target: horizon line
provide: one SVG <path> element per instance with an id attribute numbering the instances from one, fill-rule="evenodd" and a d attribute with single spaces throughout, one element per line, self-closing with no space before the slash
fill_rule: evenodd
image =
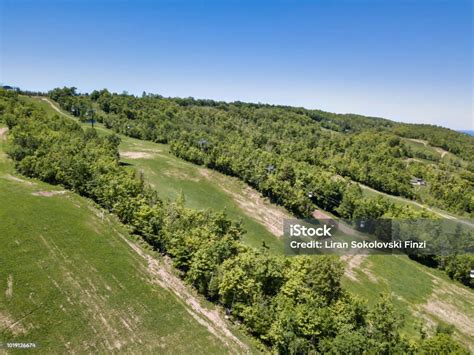
<path id="1" fill-rule="evenodd" d="M 143 92 L 149 95 L 159 96 L 166 99 L 182 99 L 205 100 L 221 103 L 231 104 L 235 103 L 239 103 L 255 105 L 260 105 L 278 107 L 284 107 L 308 110 L 309 111 L 319 111 L 332 114 L 341 115 L 352 115 L 375 119 L 385 120 L 399 124 L 420 125 L 432 126 L 451 130 L 451 131 L 464 133 L 465 132 L 474 132 L 474 127 L 455 129 L 432 123 L 405 122 L 390 118 L 373 115 L 356 113 L 354 112 L 338 112 L 330 111 L 318 108 L 302 106 L 297 106 L 289 104 L 273 103 L 257 101 L 227 100 L 208 98 L 203 98 L 191 96 L 165 96 L 158 93 L 154 93 L 143 90 L 141 94 L 135 93 L 131 93 L 127 90 L 122 90 L 122 92 L 113 91 L 105 87 L 101 89 L 94 89 L 91 91 L 79 91 L 78 94 L 85 94 L 89 95 L 92 91 L 108 90 L 111 94 L 132 96 L 139 98 L 143 96 Z M 61 88 L 60 86 L 45 91 L 43 90 L 32 90 L 26 89 L 10 84 L 0 83 L 1 87 L 9 86 L 20 91 L 29 92 L 41 92 L 42 94 L 46 94 L 50 91 L 56 88 Z M 72 87 L 78 89 L 75 85 L 69 86 L 64 85 L 62 88 Z"/>

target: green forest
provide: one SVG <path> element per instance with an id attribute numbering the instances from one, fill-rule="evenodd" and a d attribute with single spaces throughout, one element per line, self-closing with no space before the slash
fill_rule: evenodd
<path id="1" fill-rule="evenodd" d="M 204 100 L 169 98 L 144 93 L 141 98 L 125 94 L 113 94 L 105 90 L 95 91 L 88 95 L 77 95 L 75 88 L 53 89 L 48 96 L 59 103 L 63 109 L 84 120 L 94 119 L 119 132 L 136 138 L 171 144 L 173 153 L 182 158 L 239 177 L 293 212 L 305 215 L 312 208 L 311 203 L 335 213 L 351 180 L 383 192 L 412 199 L 459 214 L 472 217 L 474 212 L 474 138 L 451 130 L 435 126 L 402 124 L 382 119 L 351 115 L 340 115 L 298 108 L 236 102 L 228 103 Z M 414 148 L 408 139 L 425 140 L 434 147 L 445 150 L 445 160 L 433 153 Z M 420 192 L 410 184 L 413 177 L 424 178 L 427 188 Z M 307 192 L 313 192 L 314 201 L 307 201 Z"/>
<path id="2" fill-rule="evenodd" d="M 356 221 L 361 219 L 396 218 L 400 219 L 437 218 L 430 210 L 416 208 L 407 204 L 401 205 L 382 195 L 365 197 L 360 184 L 390 195 L 399 196 L 465 217 L 474 217 L 474 138 L 448 129 L 434 126 L 402 124 L 383 119 L 356 115 L 341 115 L 300 108 L 236 102 L 230 103 L 193 99 L 169 98 L 143 93 L 141 97 L 125 94 L 113 94 L 106 90 L 79 95 L 74 87 L 51 90 L 48 95 L 64 109 L 83 121 L 97 120 L 116 132 L 135 138 L 170 144 L 171 152 L 178 157 L 239 178 L 297 216 L 308 217 L 318 207 L 348 221 Z M 426 264 L 445 269 L 449 276 L 473 288 L 474 282 L 468 275 L 474 267 L 474 257 L 466 254 L 426 259 Z M 422 179 L 425 186 L 413 186 L 412 178 Z M 467 239 L 462 249 L 472 248 L 472 239 Z M 431 150 L 425 145 L 432 144 Z"/>
<path id="3" fill-rule="evenodd" d="M 77 122 L 58 115 L 51 119 L 39 108 L 21 101 L 17 93 L 0 90 L 0 118 L 9 128 L 8 153 L 20 173 L 53 184 L 60 185 L 90 199 L 115 215 L 134 233 L 160 252 L 170 256 L 183 278 L 209 300 L 224 307 L 227 314 L 239 322 L 268 349 L 283 353 L 454 353 L 469 353 L 450 336 L 451 329 L 440 326 L 434 336 L 428 337 L 421 328 L 419 340 L 406 338 L 400 331 L 404 320 L 395 312 L 390 295 L 381 295 L 375 306 L 368 306 L 367 301 L 352 295 L 341 287 L 344 265 L 337 257 L 323 256 L 314 257 L 304 256 L 289 257 L 270 255 L 265 248 L 253 249 L 240 242 L 244 231 L 239 223 L 230 221 L 225 214 L 186 208 L 182 199 L 170 201 L 160 199 L 139 173 L 121 166 L 118 148 L 121 139 L 116 135 L 100 136 L 93 127 L 84 131 Z M 363 197 L 358 182 L 381 191 L 429 203 L 462 215 L 473 215 L 473 155 L 474 139 L 436 127 L 423 127 L 416 135 L 403 125 L 384 120 L 351 115 L 337 115 L 295 108 L 237 103 L 229 104 L 205 100 L 171 99 L 145 94 L 140 98 L 125 94 L 117 95 L 104 90 L 78 96 L 73 87 L 52 90 L 49 94 L 64 109 L 83 120 L 95 120 L 116 131 L 136 138 L 169 143 L 175 156 L 238 177 L 298 216 L 308 216 L 317 206 L 349 220 L 361 217 L 395 217 L 402 218 L 433 217 L 430 212 L 396 204 L 383 197 Z M 428 168 L 405 162 L 415 155 L 403 138 L 422 139 L 455 155 L 457 159 L 438 162 Z M 423 177 L 428 183 L 426 194 L 421 194 L 409 183 L 412 176 Z M 443 260 L 440 264 L 456 268 L 471 263 L 473 258 L 460 262 Z"/>

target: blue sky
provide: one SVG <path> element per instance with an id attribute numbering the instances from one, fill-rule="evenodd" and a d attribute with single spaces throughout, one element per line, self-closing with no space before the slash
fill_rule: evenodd
<path id="1" fill-rule="evenodd" d="M 193 97 L 295 105 L 337 112 L 351 112 L 384 117 L 400 121 L 438 124 L 456 129 L 474 129 L 472 109 L 473 97 L 472 18 L 473 12 L 471 0 L 326 0 L 300 1 L 183 1 L 84 1 L 0 0 L 0 55 L 0 82 L 34 90 L 46 90 L 59 86 L 76 86 L 81 92 L 106 87 L 113 91 L 140 94 L 144 91 L 170 96 Z"/>

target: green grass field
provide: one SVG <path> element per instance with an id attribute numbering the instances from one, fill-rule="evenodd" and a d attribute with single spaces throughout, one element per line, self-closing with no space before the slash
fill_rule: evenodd
<path id="1" fill-rule="evenodd" d="M 343 282 L 345 287 L 355 294 L 365 298 L 372 304 L 381 292 L 387 292 L 392 295 L 399 311 L 406 319 L 405 332 L 412 337 L 417 333 L 421 320 L 431 332 L 438 323 L 453 324 L 456 328 L 455 336 L 473 349 L 474 343 L 471 336 L 474 328 L 474 292 L 456 282 L 449 280 L 443 272 L 426 267 L 403 256 L 374 256 L 365 257 L 361 256 L 346 258 L 348 266 Z M 263 241 L 275 252 L 282 252 L 282 241 L 270 232 L 269 224 L 279 223 L 278 219 L 291 216 L 280 208 L 265 201 L 254 191 L 238 180 L 183 161 L 169 154 L 167 146 L 121 136 L 122 142 L 120 149 L 122 153 L 122 160 L 138 170 L 144 171 L 145 180 L 155 187 L 162 197 L 174 199 L 183 191 L 188 206 L 195 208 L 209 208 L 219 211 L 224 209 L 231 218 L 242 221 L 247 233 L 243 241 L 259 248 Z M 51 113 L 55 113 L 47 103 L 40 102 Z M 108 131 L 99 125 L 97 128 L 103 135 Z M 408 202 L 393 197 L 394 201 L 402 204 Z M 363 191 L 368 194 L 377 194 L 369 190 Z"/>
<path id="2" fill-rule="evenodd" d="M 82 353 L 101 353 L 117 351 L 148 353 L 223 353 L 237 346 L 220 334 L 215 335 L 195 319 L 200 316 L 185 301 L 153 281 L 155 277 L 146 259 L 132 248 L 129 243 L 135 243 L 121 225 L 111 216 L 103 215 L 90 201 L 56 187 L 15 175 L 12 165 L 4 152 L 6 143 L 4 135 L 0 141 L 0 342 L 20 341 L 37 343 L 41 353 L 65 353 L 71 351 Z"/>
<path id="3" fill-rule="evenodd" d="M 174 200 L 183 192 L 186 204 L 189 208 L 200 209 L 211 209 L 215 211 L 224 211 L 232 220 L 241 221 L 246 233 L 244 237 L 245 242 L 255 247 L 261 247 L 263 242 L 273 251 L 282 252 L 282 243 L 271 232 L 258 222 L 257 211 L 251 201 L 246 201 L 245 197 L 241 195 L 246 186 L 241 182 L 208 169 L 197 166 L 179 159 L 169 153 L 168 146 L 121 136 L 122 142 L 120 148 L 122 156 L 122 161 L 128 163 L 131 167 L 143 172 L 147 182 L 153 186 L 162 198 Z"/>

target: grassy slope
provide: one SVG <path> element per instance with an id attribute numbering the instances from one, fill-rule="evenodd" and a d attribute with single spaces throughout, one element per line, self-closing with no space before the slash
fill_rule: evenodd
<path id="1" fill-rule="evenodd" d="M 469 336 L 472 329 L 474 317 L 474 292 L 463 286 L 448 279 L 443 272 L 427 268 L 403 256 L 371 256 L 367 257 L 355 257 L 347 260 L 349 269 L 343 281 L 345 287 L 354 293 L 374 302 L 380 292 L 388 292 L 393 295 L 399 310 L 406 317 L 406 332 L 411 335 L 416 334 L 420 318 L 432 328 L 438 323 L 447 323 L 456 325 L 458 329 L 456 336 L 467 344 L 474 345 Z M 235 179 L 213 172 L 207 180 L 204 176 L 207 170 L 179 159 L 168 153 L 167 146 L 121 136 L 122 140 L 121 151 L 150 154 L 139 159 L 122 158 L 127 162 L 144 171 L 146 180 L 159 187 L 159 191 L 163 196 L 174 198 L 183 190 L 189 206 L 197 208 L 209 208 L 220 210 L 225 207 L 230 217 L 244 220 L 244 226 L 249 232 L 245 239 L 250 245 L 260 246 L 262 240 L 272 245 L 274 251 L 282 250 L 282 241 L 272 236 L 274 243 L 269 242 L 269 232 L 256 223 L 257 220 L 252 212 L 236 204 L 236 194 L 242 199 L 250 198 L 241 192 L 246 186 Z M 276 208 L 267 203 L 259 208 L 268 209 Z M 99 126 L 100 132 L 107 132 L 104 128 Z"/>
<path id="2" fill-rule="evenodd" d="M 224 210 L 229 217 L 235 220 L 241 220 L 244 228 L 247 232 L 244 239 L 248 244 L 260 248 L 263 242 L 275 251 L 281 249 L 281 245 L 273 235 L 252 216 L 243 212 L 243 210 L 230 194 L 240 192 L 245 187 L 239 180 L 230 178 L 212 171 L 178 159 L 169 153 L 168 146 L 139 140 L 126 137 L 122 137 L 122 143 L 119 149 L 123 152 L 134 152 L 150 154 L 140 159 L 123 157 L 122 160 L 144 173 L 147 182 L 156 188 L 162 198 L 176 199 L 182 192 L 185 196 L 186 206 L 197 209 L 205 209 L 209 208 L 218 211 Z M 225 178 L 226 192 L 218 182 L 217 178 Z"/>
<path id="3" fill-rule="evenodd" d="M 129 238 L 123 227 L 108 216 L 102 218 L 91 202 L 70 192 L 49 196 L 36 196 L 31 193 L 61 190 L 57 187 L 15 176 L 11 163 L 4 153 L 5 140 L 0 138 L 0 232 L 0 341 L 22 341 L 39 343 L 42 351 L 60 353 L 71 349 L 82 352 L 104 352 L 119 348 L 128 352 L 203 353 L 222 353 L 227 349 L 223 342 L 195 320 L 188 307 L 172 293 L 153 283 L 145 260 L 132 250 L 124 238 Z"/>

